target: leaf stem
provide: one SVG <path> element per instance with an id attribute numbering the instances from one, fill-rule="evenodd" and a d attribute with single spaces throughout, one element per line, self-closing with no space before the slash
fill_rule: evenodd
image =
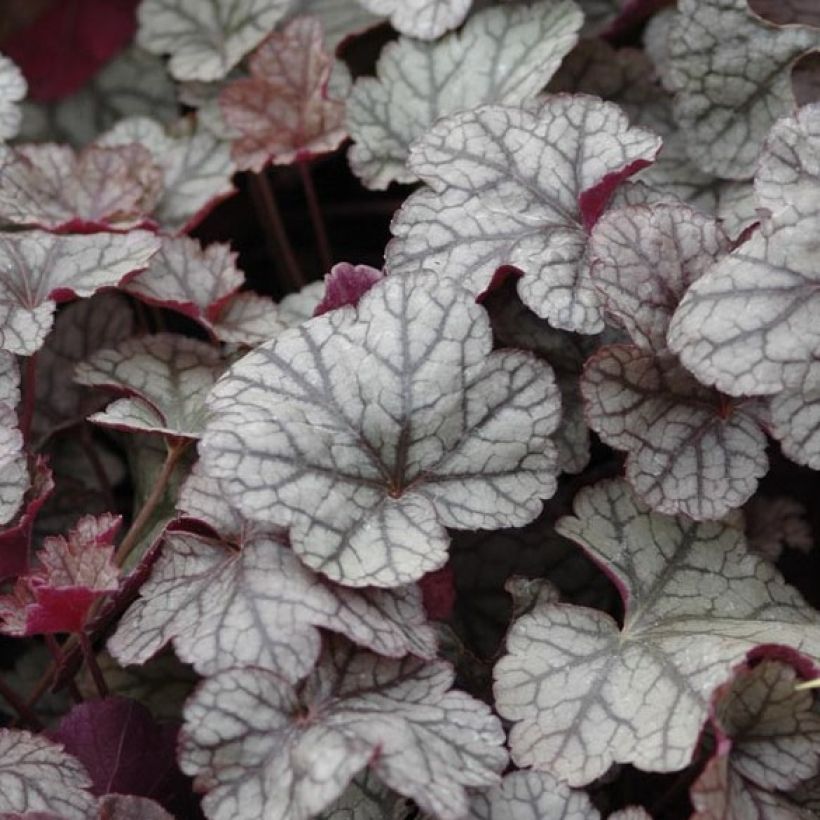
<path id="1" fill-rule="evenodd" d="M 0 679 L 0 695 L 14 710 L 22 721 L 35 731 L 40 731 L 43 727 L 41 722 L 32 709 L 1 677 Z"/>
<path id="2" fill-rule="evenodd" d="M 75 634 L 77 634 L 82 653 L 87 667 L 91 675 L 98 693 L 101 698 L 106 698 L 110 693 L 104 677 L 96 659 L 96 656 L 88 636 L 84 629 Z"/>
<path id="3" fill-rule="evenodd" d="M 308 164 L 305 160 L 297 163 L 302 183 L 304 189 L 311 221 L 318 248 L 320 261 L 324 273 L 328 272 L 332 265 L 333 257 L 327 233 L 326 226 Z"/>
<path id="4" fill-rule="evenodd" d="M 36 368 L 37 356 L 36 352 L 26 358 L 23 376 L 22 405 L 20 417 L 20 428 L 24 441 L 28 444 L 30 436 L 36 400 Z"/>
<path id="5" fill-rule="evenodd" d="M 255 201 L 264 218 L 262 223 L 272 246 L 276 251 L 276 256 L 291 284 L 297 290 L 307 283 L 299 265 L 288 237 L 276 199 L 267 173 L 263 169 L 260 173 L 250 175 L 249 180 L 250 188 Z"/>
<path id="6" fill-rule="evenodd" d="M 35 700 L 31 696 L 27 702 L 28 706 L 33 706 L 42 694 L 44 694 L 57 672 L 64 659 L 64 649 L 70 646 L 72 640 L 77 640 L 71 635 L 62 647 L 53 635 L 47 634 L 45 637 L 46 645 L 53 656 L 53 660 L 52 664 L 46 672 L 46 685 Z M 83 703 L 83 698 L 77 687 L 73 677 L 67 684 L 67 688 L 72 700 L 76 703 Z M 39 691 L 39 681 L 35 691 Z"/>
<path id="7" fill-rule="evenodd" d="M 93 441 L 88 424 L 83 423 L 81 427 L 81 443 L 84 455 L 91 466 L 100 489 L 104 496 L 106 505 L 113 511 L 115 506 L 115 501 L 110 481 L 100 458 L 94 447 Z"/>
<path id="8" fill-rule="evenodd" d="M 114 557 L 114 563 L 121 568 L 133 550 L 137 545 L 143 529 L 163 497 L 175 468 L 190 443 L 188 439 L 179 439 L 169 444 L 165 461 L 158 477 L 152 489 L 119 546 Z"/>

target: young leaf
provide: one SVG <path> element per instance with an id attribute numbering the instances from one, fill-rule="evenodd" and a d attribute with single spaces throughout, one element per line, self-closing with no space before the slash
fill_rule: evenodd
<path id="1" fill-rule="evenodd" d="M 18 580 L 11 594 L 0 596 L 0 617 L 3 621 L 0 630 L 7 634 L 25 635 L 79 632 L 84 627 L 92 604 L 107 593 L 116 591 L 119 585 L 119 570 L 113 562 L 114 541 L 122 520 L 117 516 L 107 514 L 99 517 L 87 516 L 82 518 L 66 537 L 47 537 L 37 556 L 40 565 Z"/>
<path id="2" fill-rule="evenodd" d="M 376 66 L 377 78 L 359 78 L 347 102 L 347 127 L 355 143 L 348 154 L 352 170 L 369 188 L 384 189 L 391 182 L 415 182 L 418 172 L 405 166 L 411 143 L 443 116 L 491 102 L 518 104 L 533 97 L 540 91 L 575 44 L 583 16 L 572 0 L 543 0 L 531 6 L 498 6 L 479 12 L 468 21 L 461 32 L 450 34 L 434 44 L 403 37 L 385 47 Z"/>
<path id="3" fill-rule="evenodd" d="M 251 77 L 241 77 L 228 83 L 219 95 L 220 108 L 234 136 L 232 140 L 232 156 L 240 169 L 259 172 L 267 163 L 288 164 L 335 150 L 347 136 L 344 126 L 344 102 L 332 98 L 327 86 L 335 60 L 325 49 L 321 22 L 311 17 L 300 17 L 289 22 L 281 32 L 275 32 L 262 43 L 248 61 Z"/>
<path id="4" fill-rule="evenodd" d="M 227 495 L 250 520 L 289 528 L 293 548 L 307 565 L 348 586 L 396 586 L 414 581 L 445 563 L 449 540 L 444 527 L 466 529 L 521 525 L 533 519 L 555 488 L 555 450 L 549 438 L 560 418 L 558 396 L 550 368 L 530 355 L 511 351 L 490 352 L 491 334 L 486 315 L 467 292 L 451 281 L 420 275 L 388 278 L 364 295 L 358 307 L 337 310 L 285 332 L 241 359 L 219 381 L 208 398 L 212 416 L 199 449 L 208 473 L 222 482 Z"/>
<path id="5" fill-rule="evenodd" d="M 472 798 L 468 820 L 536 820 L 550 818 L 565 818 L 569 820 L 600 820 L 600 814 L 584 792 L 572 790 L 549 773 L 530 771 L 514 771 L 505 776 L 501 784 Z"/>
<path id="6" fill-rule="evenodd" d="M 75 705 L 49 733 L 49 737 L 60 744 L 81 762 L 91 778 L 90 792 L 98 796 L 114 793 L 150 797 L 164 802 L 173 797 L 174 789 L 182 778 L 175 761 L 176 728 L 170 725 L 163 726 L 156 723 L 147 708 L 141 704 L 123 697 L 115 696 L 99 700 L 93 700 Z"/>
<path id="7" fill-rule="evenodd" d="M 360 4 L 369 11 L 380 16 L 389 17 L 391 25 L 402 34 L 422 40 L 435 40 L 448 31 L 461 25 L 469 11 L 473 0 L 359 0 Z"/>
<path id="8" fill-rule="evenodd" d="M 0 812 L 36 812 L 51 813 L 64 820 L 85 820 L 94 815 L 95 800 L 86 789 L 90 784 L 88 776 L 80 763 L 70 755 L 64 752 L 61 746 L 42 737 L 24 731 L 2 728 L 0 732 Z"/>
<path id="9" fill-rule="evenodd" d="M 236 192 L 231 179 L 237 168 L 231 157 L 229 146 L 204 128 L 194 126 L 191 120 L 178 122 L 174 134 L 169 134 L 160 123 L 148 117 L 131 117 L 120 122 L 100 138 L 99 143 L 108 146 L 138 143 L 150 151 L 154 161 L 163 173 L 164 190 L 154 213 L 155 217 L 164 228 L 182 233 L 191 230 L 220 202 Z"/>
<path id="10" fill-rule="evenodd" d="M 27 94 L 27 84 L 19 68 L 6 56 L 0 53 L 0 142 L 15 137 L 18 132 L 22 116 L 18 104 Z"/>
<path id="11" fill-rule="evenodd" d="M 771 434 L 780 442 L 783 453 L 789 458 L 799 464 L 803 464 L 815 470 L 820 470 L 820 388 L 809 391 L 788 391 L 773 397 L 770 404 L 772 429 Z"/>
<path id="12" fill-rule="evenodd" d="M 608 445 L 627 452 L 626 476 L 639 495 L 657 512 L 686 515 L 697 520 L 720 518 L 730 510 L 742 505 L 756 490 L 758 479 L 767 473 L 766 439 L 758 420 L 761 409 L 756 401 L 731 401 L 714 390 L 703 386 L 671 356 L 656 356 L 633 345 L 607 345 L 588 360 L 580 383 L 589 424 Z"/>
<path id="13" fill-rule="evenodd" d="M 132 144 L 115 147 L 104 147 L 92 144 L 78 154 L 69 146 L 52 144 L 22 146 L 0 152 L 0 216 L 15 224 L 32 225 L 52 230 L 91 231 L 109 228 L 128 229 L 143 223 L 154 208 L 162 193 L 163 182 L 160 170 L 153 162 L 151 154 L 141 146 Z"/>
<path id="14" fill-rule="evenodd" d="M 486 705 L 459 691 L 450 690 L 455 674 L 444 661 L 390 660 L 336 642 L 327 648 L 315 670 L 298 691 L 269 671 L 250 668 L 229 670 L 206 680 L 186 706 L 180 756 L 182 770 L 195 776 L 195 787 L 207 792 L 202 807 L 213 820 L 254 820 L 262 814 L 271 820 L 314 816 L 332 803 L 356 775 L 368 766 L 379 779 L 442 820 L 460 820 L 469 808 L 465 788 L 495 785 L 506 763 L 501 724 Z"/>
<path id="15" fill-rule="evenodd" d="M 73 379 L 75 366 L 100 349 L 114 345 L 130 337 L 134 330 L 134 318 L 127 299 L 120 294 L 112 292 L 103 292 L 66 306 L 58 315 L 53 330 L 38 353 L 36 377 L 36 400 L 33 429 L 40 440 L 57 431 L 78 423 L 105 404 L 107 400 L 105 392 L 78 386 Z"/>
<path id="16" fill-rule="evenodd" d="M 678 4 L 679 12 L 669 32 L 669 61 L 663 68 L 665 83 L 676 93 L 675 115 L 685 133 L 691 158 L 702 168 L 723 177 L 741 179 L 753 176 L 762 143 L 775 120 L 796 105 L 790 82 L 791 67 L 800 56 L 820 47 L 820 29 L 797 25 L 778 27 L 759 18 L 749 9 L 746 0 L 681 0 Z"/>
<path id="17" fill-rule="evenodd" d="M 755 645 L 777 642 L 815 656 L 820 650 L 820 619 L 768 563 L 748 552 L 739 529 L 723 522 L 697 523 L 654 514 L 635 501 L 624 481 L 609 481 L 581 491 L 575 501 L 575 516 L 563 518 L 556 529 L 580 544 L 619 586 L 626 611 L 622 628 L 604 612 L 563 604 L 546 605 L 515 622 L 508 636 L 507 653 L 495 667 L 496 709 L 514 724 L 509 740 L 516 764 L 548 770 L 573 785 L 585 784 L 604 773 L 615 762 L 629 763 L 648 771 L 673 771 L 689 763 L 707 710 L 708 695 Z"/>
<path id="18" fill-rule="evenodd" d="M 820 313 L 820 269 L 816 262 L 816 240 L 820 227 L 820 218 L 811 217 L 783 227 L 773 225 L 769 231 L 758 232 L 729 255 L 716 263 L 686 294 L 672 320 L 668 335 L 669 346 L 698 380 L 732 395 L 763 395 L 797 389 L 811 391 L 820 387 L 820 326 L 815 319 Z"/>
<path id="19" fill-rule="evenodd" d="M 143 0 L 138 11 L 139 27 L 136 40 L 140 46 L 155 54 L 171 54 L 168 67 L 172 76 L 178 81 L 193 80 L 212 81 L 221 79 L 249 52 L 259 44 L 289 9 L 292 0 L 227 0 L 227 2 L 202 4 L 199 0 Z"/>
<path id="20" fill-rule="evenodd" d="M 660 353 L 666 349 L 666 335 L 671 318 L 685 292 L 717 259 L 729 250 L 729 241 L 716 221 L 686 205 L 678 203 L 628 207 L 611 210 L 598 221 L 592 233 L 589 245 L 594 285 L 603 298 L 604 307 L 627 332 L 639 348 Z"/>
<path id="21" fill-rule="evenodd" d="M 309 672 L 320 653 L 319 626 L 341 634 L 384 655 L 399 657 L 409 652 L 426 657 L 435 656 L 435 640 L 431 628 L 425 624 L 420 593 L 414 588 L 391 590 L 349 590 L 329 584 L 301 565 L 293 551 L 272 535 L 249 535 L 238 550 L 219 540 L 176 532 L 166 536 L 165 547 L 137 601 L 125 614 L 107 648 L 122 664 L 142 663 L 172 640 L 178 657 L 204 675 L 237 666 L 252 666 L 272 670 L 293 684 Z"/>
<path id="22" fill-rule="evenodd" d="M 777 791 L 787 791 L 817 774 L 820 767 L 820 718 L 813 704 L 814 698 L 811 692 L 794 690 L 798 680 L 794 667 L 782 660 L 764 659 L 756 665 L 742 665 L 727 683 L 718 688 L 713 696 L 711 720 L 718 742 L 715 754 L 693 786 L 691 794 L 697 820 L 738 820 L 749 817 L 790 819 L 804 817 L 803 813 Z"/>
<path id="23" fill-rule="evenodd" d="M 394 237 L 386 251 L 386 269 L 396 275 L 427 269 L 460 279 L 475 295 L 484 292 L 500 265 L 513 265 L 525 274 L 518 280 L 518 292 L 524 304 L 555 327 L 586 333 L 600 332 L 604 326 L 601 300 L 591 283 L 587 248 L 588 234 L 603 211 L 618 183 L 651 162 L 661 146 L 660 139 L 642 128 L 630 128 L 626 116 L 617 106 L 583 95 L 557 95 L 525 108 L 487 106 L 443 119 L 414 144 L 409 167 L 432 187 L 412 194 L 395 217 L 391 226 Z"/>
<path id="24" fill-rule="evenodd" d="M 128 396 L 111 403 L 106 410 L 91 416 L 90 421 L 128 431 L 141 431 L 196 439 L 200 437 L 206 420 L 205 397 L 225 366 L 218 349 L 200 341 L 169 333 L 160 334 L 127 340 L 116 347 L 99 351 L 76 367 L 75 381 L 84 385 L 109 388 Z"/>
<path id="25" fill-rule="evenodd" d="M 349 305 L 356 306 L 363 295 L 372 287 L 383 279 L 383 272 L 367 265 L 353 265 L 345 262 L 341 262 L 334 265 L 324 279 L 325 290 L 323 298 L 315 308 L 313 315 L 319 316 L 332 310 Z"/>
<path id="26" fill-rule="evenodd" d="M 817 168 L 820 163 L 820 105 L 810 105 L 800 109 L 794 116 L 782 118 L 772 128 L 761 153 L 754 186 L 759 206 L 768 210 L 771 216 L 779 225 L 797 223 L 801 218 L 815 216 L 819 212 Z"/>
<path id="27" fill-rule="evenodd" d="M 746 520 L 745 530 L 750 550 L 774 562 L 778 560 L 784 548 L 788 547 L 806 553 L 810 551 L 814 542 L 811 524 L 807 519 L 807 510 L 802 504 L 789 497 L 770 497 L 758 494 L 744 507 L 744 516 Z"/>
<path id="28" fill-rule="evenodd" d="M 126 234 L 101 233 L 71 236 L 58 236 L 41 231 L 28 231 L 23 233 L 0 233 L 0 349 L 26 356 L 33 354 L 40 348 L 52 326 L 56 303 L 76 297 L 88 297 L 101 288 L 119 285 L 129 276 L 146 267 L 150 259 L 159 247 L 159 240 L 152 234 L 142 231 L 132 231 Z"/>

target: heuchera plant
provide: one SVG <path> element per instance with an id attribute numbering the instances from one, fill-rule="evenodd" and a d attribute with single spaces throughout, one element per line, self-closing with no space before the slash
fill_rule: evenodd
<path id="1" fill-rule="evenodd" d="M 0 820 L 805 820 L 820 816 L 820 281 L 820 7 L 816 0 L 4 0 L 0 29 Z"/>

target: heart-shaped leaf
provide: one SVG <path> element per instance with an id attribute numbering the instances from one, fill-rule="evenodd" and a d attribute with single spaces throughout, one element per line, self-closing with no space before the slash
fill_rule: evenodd
<path id="1" fill-rule="evenodd" d="M 744 664 L 735 670 L 730 680 L 718 688 L 713 696 L 711 722 L 718 740 L 715 754 L 691 789 L 691 797 L 696 810 L 695 820 L 737 820 L 754 816 L 768 820 L 800 818 L 804 814 L 784 795 L 780 794 L 817 775 L 820 768 L 820 717 L 815 707 L 813 693 L 794 689 L 800 681 L 793 666 L 784 660 L 764 659 L 755 665 Z"/>
<path id="2" fill-rule="evenodd" d="M 228 83 L 220 93 L 219 102 L 224 117 L 233 134 L 232 155 L 240 170 L 260 171 L 267 163 L 288 164 L 335 150 L 346 137 L 343 102 L 332 98 L 327 86 L 334 63 L 332 55 L 326 52 L 321 22 L 315 18 L 301 17 L 290 21 L 281 32 L 275 32 L 262 43 L 247 62 L 251 77 L 242 77 Z"/>
<path id="3" fill-rule="evenodd" d="M 531 6 L 497 6 L 478 13 L 467 22 L 462 31 L 450 34 L 434 44 L 404 37 L 384 48 L 376 68 L 377 78 L 359 78 L 347 102 L 347 127 L 355 143 L 349 153 L 350 166 L 368 188 L 383 189 L 391 182 L 415 182 L 419 171 L 405 167 L 411 143 L 444 116 L 492 102 L 518 104 L 537 95 L 575 44 L 583 16 L 572 0 L 543 0 Z"/>
<path id="4" fill-rule="evenodd" d="M 588 234 L 603 211 L 618 183 L 652 161 L 660 147 L 660 139 L 642 128 L 631 128 L 624 113 L 615 105 L 582 95 L 557 95 L 525 108 L 487 106 L 442 119 L 414 144 L 409 167 L 432 187 L 413 194 L 394 218 L 391 229 L 395 237 L 386 249 L 387 272 L 399 275 L 426 268 L 461 280 L 476 296 L 486 290 L 496 270 L 505 264 L 522 270 L 517 290 L 525 305 L 557 328 L 596 334 L 604 327 L 601 299 L 591 284 L 587 248 Z"/>
<path id="5" fill-rule="evenodd" d="M 435 637 L 426 622 L 418 588 L 390 590 L 349 590 L 322 580 L 300 563 L 281 532 L 263 532 L 244 521 L 225 503 L 218 483 L 196 472 L 184 486 L 179 504 L 183 514 L 195 515 L 221 533 L 221 540 L 176 531 L 166 536 L 165 547 L 137 601 L 126 614 L 108 645 L 111 652 L 122 664 L 143 663 L 172 639 L 178 656 L 205 676 L 235 666 L 253 666 L 272 670 L 294 683 L 309 672 L 320 653 L 319 627 L 343 634 L 352 640 L 383 655 L 399 657 L 409 652 L 422 657 L 435 657 Z"/>
<path id="6" fill-rule="evenodd" d="M 550 368 L 527 353 L 491 350 L 491 334 L 487 316 L 467 292 L 453 282 L 422 275 L 388 278 L 365 294 L 357 308 L 338 309 L 281 334 L 238 361 L 212 389 L 208 403 L 212 416 L 199 448 L 208 473 L 222 482 L 226 494 L 250 520 L 287 527 L 294 550 L 307 565 L 346 585 L 395 586 L 411 582 L 445 564 L 448 539 L 444 526 L 465 529 L 521 525 L 533 519 L 555 488 L 555 450 L 549 438 L 559 419 L 559 400 Z"/>
<path id="7" fill-rule="evenodd" d="M 23 233 L 0 233 L 0 349 L 21 355 L 31 355 L 40 348 L 52 326 L 56 303 L 76 297 L 88 297 L 101 288 L 115 286 L 146 266 L 159 247 L 159 241 L 153 234 L 143 231 L 134 231 L 124 234 L 101 233 L 71 236 L 60 236 L 40 231 L 28 231 Z"/>
<path id="8" fill-rule="evenodd" d="M 22 116 L 18 103 L 23 100 L 27 92 L 27 84 L 20 69 L 7 57 L 0 53 L 0 141 L 13 138 L 18 132 Z"/>
<path id="9" fill-rule="evenodd" d="M 718 262 L 687 292 L 672 320 L 668 335 L 669 346 L 701 383 L 714 385 L 730 395 L 763 395 L 798 389 L 811 391 L 820 388 L 820 325 L 815 321 L 820 312 L 820 269 L 816 261 L 816 247 L 820 224 L 820 216 L 803 219 L 796 224 L 758 232 L 729 255 Z"/>
<path id="10" fill-rule="evenodd" d="M 545 769 L 573 785 L 588 783 L 605 772 L 613 762 L 629 763 L 648 771 L 672 771 L 688 765 L 708 710 L 708 696 L 750 649 L 760 644 L 779 643 L 816 656 L 820 650 L 820 618 L 766 561 L 748 552 L 739 529 L 725 522 L 699 523 L 652 514 L 634 499 L 625 481 L 606 481 L 580 492 L 575 501 L 575 516 L 560 520 L 557 531 L 579 543 L 619 586 L 626 609 L 622 628 L 604 612 L 563 604 L 544 605 L 515 623 L 508 636 L 507 653 L 495 667 L 496 707 L 502 716 L 515 723 L 509 736 L 513 759 L 519 765 Z"/>
<path id="11" fill-rule="evenodd" d="M 128 431 L 141 431 L 196 439 L 201 435 L 206 420 L 205 397 L 224 368 L 224 363 L 217 348 L 197 340 L 169 333 L 162 333 L 128 340 L 115 347 L 99 351 L 76 367 L 75 379 L 79 384 L 109 388 L 128 396 L 111 403 L 106 410 L 91 416 L 90 421 Z"/>
<path id="12" fill-rule="evenodd" d="M 389 18 L 393 27 L 402 34 L 423 40 L 434 40 L 451 29 L 456 28 L 463 22 L 469 11 L 473 0 L 359 0 L 361 5 L 374 14 Z"/>
<path id="13" fill-rule="evenodd" d="M 54 230 L 66 229 L 88 231 L 110 228 L 127 229 L 141 224 L 154 209 L 162 193 L 163 183 L 162 176 L 150 153 L 143 146 L 132 144 L 109 148 L 92 144 L 78 154 L 70 146 L 51 144 L 26 145 L 13 149 L 0 150 L 0 216 L 16 224 L 33 225 Z"/>
<path id="14" fill-rule="evenodd" d="M 203 3 L 198 0 L 142 0 L 138 10 L 139 27 L 136 40 L 141 47 L 155 54 L 171 54 L 168 67 L 175 80 L 194 80 L 211 81 L 221 79 L 249 52 L 264 39 L 289 9 L 292 0 L 222 0 L 218 3 Z"/>
<path id="15" fill-rule="evenodd" d="M 67 536 L 47 537 L 37 555 L 38 566 L 27 575 L 19 578 L 9 595 L 0 596 L 0 616 L 3 622 L 0 629 L 7 634 L 25 635 L 79 632 L 84 628 L 89 611 L 94 602 L 107 593 L 116 591 L 119 585 L 119 569 L 113 562 L 114 542 L 121 523 L 120 517 L 108 514 L 97 517 L 89 516 L 82 518 Z"/>
<path id="16" fill-rule="evenodd" d="M 202 806 L 212 820 L 256 820 L 261 812 L 271 820 L 314 816 L 333 802 L 357 773 L 369 766 L 380 780 L 443 820 L 461 820 L 469 808 L 465 788 L 496 784 L 506 763 L 501 724 L 486 705 L 461 692 L 451 690 L 454 674 L 444 661 L 391 660 L 335 642 L 327 647 L 316 669 L 298 690 L 267 670 L 233 669 L 208 678 L 186 706 L 180 753 L 182 770 L 195 776 L 195 786 L 207 792 Z"/>
<path id="17" fill-rule="evenodd" d="M 64 820 L 87 820 L 94 815 L 95 800 L 86 789 L 91 784 L 88 776 L 80 763 L 57 744 L 28 732 L 2 728 L 0 732 L 0 812 L 36 812 L 51 813 Z"/>
<path id="18" fill-rule="evenodd" d="M 820 47 L 820 29 L 797 25 L 779 27 L 761 19 L 750 10 L 745 0 L 679 0 L 677 15 L 670 29 L 668 43 L 668 62 L 661 66 L 665 83 L 676 93 L 675 116 L 686 134 L 690 157 L 702 168 L 723 177 L 739 179 L 753 177 L 759 152 L 767 133 L 778 117 L 787 113 L 795 104 L 790 79 L 791 67 L 800 56 Z"/>

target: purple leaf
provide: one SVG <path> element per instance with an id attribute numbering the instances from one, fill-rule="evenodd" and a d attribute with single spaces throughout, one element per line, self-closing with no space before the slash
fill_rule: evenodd
<path id="1" fill-rule="evenodd" d="M 356 311 L 335 311 L 283 333 L 234 364 L 209 394 L 210 420 L 199 450 L 208 473 L 220 481 L 228 497 L 251 521 L 288 528 L 293 549 L 307 565 L 348 586 L 394 586 L 409 583 L 446 563 L 447 527 L 466 529 L 521 525 L 533 519 L 555 488 L 555 450 L 549 438 L 557 424 L 559 400 L 550 369 L 530 355 L 511 351 L 490 352 L 491 331 L 484 311 L 460 286 L 424 275 L 388 278 L 365 294 Z"/>
<path id="2" fill-rule="evenodd" d="M 41 231 L 27 231 L 22 233 L 3 233 L 0 237 L 0 349 L 26 356 L 33 354 L 41 347 L 52 326 L 56 303 L 76 297 L 87 297 L 104 287 L 116 286 L 146 266 L 159 247 L 159 240 L 151 233 L 136 230 L 125 234 L 100 233 L 87 235 L 59 236 Z"/>
<path id="3" fill-rule="evenodd" d="M 386 251 L 387 274 L 406 274 L 426 268 L 459 280 L 476 295 L 484 291 L 498 268 L 510 264 L 525 273 L 518 283 L 518 292 L 524 304 L 555 327 L 586 333 L 600 332 L 604 326 L 601 299 L 592 286 L 587 245 L 589 231 L 619 180 L 651 162 L 660 148 L 660 139 L 640 128 L 631 128 L 619 107 L 584 95 L 556 95 L 524 108 L 486 106 L 441 120 L 413 145 L 409 165 L 431 187 L 412 194 L 394 218 L 391 228 L 394 236 Z"/>
<path id="4" fill-rule="evenodd" d="M 255 820 L 261 813 L 272 819 L 315 816 L 340 796 L 349 782 L 367 766 L 390 788 L 409 797 L 442 820 L 461 820 L 468 808 L 466 788 L 494 785 L 506 763 L 501 724 L 486 705 L 459 691 L 451 690 L 454 674 L 446 663 L 387 659 L 333 641 L 310 676 L 297 690 L 269 671 L 251 668 L 227 670 L 207 679 L 186 706 L 180 756 L 182 770 L 195 776 L 195 786 L 207 793 L 202 806 L 212 820 Z"/>
<path id="5" fill-rule="evenodd" d="M 289 22 L 281 32 L 274 32 L 261 44 L 247 62 L 251 77 L 241 77 L 226 84 L 219 97 L 220 108 L 232 134 L 232 155 L 239 169 L 260 172 L 269 161 L 277 165 L 305 161 L 315 156 L 333 151 L 346 139 L 344 102 L 334 98 L 327 87 L 335 60 L 325 49 L 321 21 L 310 17 L 299 17 Z"/>
<path id="6" fill-rule="evenodd" d="M 102 700 L 90 701 L 74 706 L 49 735 L 82 763 L 91 778 L 91 792 L 98 796 L 114 793 L 154 798 L 163 802 L 171 798 L 181 776 L 175 764 L 176 731 L 171 727 L 158 725 L 144 706 L 126 698 L 114 696 Z"/>
<path id="7" fill-rule="evenodd" d="M 527 6 L 498 6 L 477 12 L 461 29 L 432 44 L 405 36 L 385 47 L 376 66 L 377 78 L 358 78 L 347 102 L 347 127 L 355 143 L 348 154 L 351 167 L 368 188 L 384 189 L 392 182 L 416 182 L 418 170 L 406 167 L 411 142 L 425 134 L 438 118 L 493 102 L 517 105 L 537 95 L 575 44 L 583 17 L 576 5 L 568 0 L 540 2 Z"/>
<path id="8" fill-rule="evenodd" d="M 324 279 L 325 292 L 321 302 L 316 306 L 313 315 L 320 316 L 332 310 L 349 305 L 356 306 L 361 298 L 370 288 L 383 279 L 383 273 L 379 270 L 366 265 L 353 265 L 346 262 L 342 262 L 334 265 Z"/>
<path id="9" fill-rule="evenodd" d="M 635 501 L 625 481 L 609 481 L 581 491 L 575 499 L 575 516 L 560 520 L 557 531 L 579 543 L 617 584 L 626 607 L 622 628 L 605 612 L 564 604 L 545 605 L 515 622 L 507 638 L 507 653 L 495 667 L 495 704 L 501 716 L 513 722 L 509 742 L 516 765 L 548 770 L 573 785 L 587 784 L 605 772 L 613 762 L 630 763 L 647 771 L 674 771 L 688 765 L 708 711 L 708 696 L 748 651 L 761 644 L 778 643 L 816 656 L 820 650 L 820 618 L 768 563 L 747 551 L 740 530 L 726 523 L 696 523 L 654 514 Z"/>
<path id="10" fill-rule="evenodd" d="M 109 228 L 129 229 L 146 222 L 162 194 L 163 183 L 161 171 L 153 162 L 151 154 L 141 146 L 132 144 L 115 147 L 104 147 L 92 144 L 78 154 L 69 146 L 52 144 L 25 145 L 0 151 L 0 213 L 11 222 L 23 225 L 33 225 L 47 229 L 88 233 Z"/>
<path id="11" fill-rule="evenodd" d="M 0 729 L 0 812 L 10 813 L 39 812 L 45 815 L 55 815 L 62 820 L 86 820 L 93 816 L 95 800 L 86 789 L 91 784 L 88 775 L 79 761 L 64 751 L 62 746 L 42 737 L 18 730 Z"/>
<path id="12" fill-rule="evenodd" d="M 218 349 L 200 341 L 168 333 L 162 333 L 125 341 L 116 347 L 99 351 L 76 368 L 74 380 L 83 385 L 111 388 L 128 396 L 114 402 L 103 412 L 92 415 L 89 419 L 99 424 L 129 431 L 141 431 L 197 439 L 201 434 L 206 418 L 205 397 L 225 366 Z"/>

